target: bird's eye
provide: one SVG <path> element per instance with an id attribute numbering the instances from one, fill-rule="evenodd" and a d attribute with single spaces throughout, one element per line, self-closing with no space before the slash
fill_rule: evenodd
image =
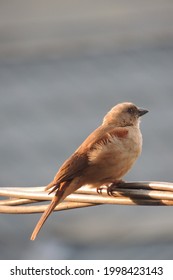
<path id="1" fill-rule="evenodd" d="M 132 108 L 128 108 L 127 112 L 130 114 L 133 114 L 134 113 L 134 109 Z"/>

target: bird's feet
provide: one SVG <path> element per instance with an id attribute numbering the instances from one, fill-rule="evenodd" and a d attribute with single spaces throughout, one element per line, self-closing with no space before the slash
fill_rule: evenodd
<path id="1" fill-rule="evenodd" d="M 118 181 L 116 181 L 110 184 L 107 188 L 107 193 L 109 196 L 113 196 L 114 195 L 113 192 L 117 190 L 116 189 L 119 187 L 122 187 L 125 182 L 126 181 L 120 180 Z"/>
<path id="2" fill-rule="evenodd" d="M 111 196 L 115 195 L 112 193 L 117 190 L 116 189 L 123 186 L 125 182 L 126 181 L 121 180 L 117 180 L 119 181 L 116 181 L 110 184 L 107 188 L 107 194 Z"/>
<path id="3" fill-rule="evenodd" d="M 119 181 L 116 181 L 110 184 L 98 187 L 97 189 L 97 193 L 100 194 L 102 194 L 102 191 L 105 190 L 106 190 L 108 195 L 110 196 L 112 195 L 113 197 L 113 192 L 117 190 L 115 189 L 124 185 L 123 184 L 126 182 L 122 180 L 117 180 Z"/>
<path id="4" fill-rule="evenodd" d="M 97 187 L 97 192 L 98 194 L 102 194 L 103 189 L 104 190 L 108 191 L 107 190 L 109 186 L 110 185 L 105 185 L 103 186 Z"/>

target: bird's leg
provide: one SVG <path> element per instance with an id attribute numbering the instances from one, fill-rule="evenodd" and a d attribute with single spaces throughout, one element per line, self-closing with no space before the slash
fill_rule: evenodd
<path id="1" fill-rule="evenodd" d="M 97 187 L 97 192 L 98 194 L 102 194 L 103 189 L 104 190 L 107 190 L 109 186 L 109 184 L 105 184 L 107 185 L 104 185 Z"/>
<path id="2" fill-rule="evenodd" d="M 112 193 L 115 189 L 116 190 L 117 187 L 121 187 L 121 185 L 122 185 L 126 182 L 122 180 L 118 180 L 111 183 L 112 184 L 107 184 L 97 187 L 97 192 L 98 194 L 102 194 L 102 191 L 105 190 L 106 190 L 108 195 L 112 195 Z"/>
<path id="3" fill-rule="evenodd" d="M 111 196 L 112 194 L 113 196 L 113 191 L 116 191 L 116 188 L 121 187 L 122 187 L 125 182 L 126 181 L 120 180 L 118 180 L 110 184 L 107 188 L 107 194 Z"/>

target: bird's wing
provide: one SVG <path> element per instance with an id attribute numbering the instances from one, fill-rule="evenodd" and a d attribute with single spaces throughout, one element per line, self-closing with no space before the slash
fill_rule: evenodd
<path id="1" fill-rule="evenodd" d="M 91 148 L 92 144 L 96 142 L 97 141 L 100 134 L 102 135 L 102 125 L 95 130 L 95 131 L 91 133 L 79 147 L 75 152 L 75 153 L 70 156 L 63 164 L 55 176 L 53 181 L 50 183 L 50 187 L 47 188 L 49 188 L 62 182 L 70 180 L 79 175 L 81 175 L 82 170 L 86 168 L 88 165 L 88 158 L 87 151 Z"/>
<path id="2" fill-rule="evenodd" d="M 101 126 L 94 131 L 94 132 L 90 134 L 73 155 L 66 160 L 59 170 L 54 179 L 54 185 L 62 182 L 71 180 L 75 177 L 81 175 L 81 172 L 87 167 L 89 163 L 88 158 L 88 152 L 95 148 L 98 144 L 105 144 L 110 141 L 111 136 L 112 137 L 124 138 L 126 137 L 128 133 L 128 129 L 123 127 L 112 127 L 108 129 L 106 129 Z"/>
<path id="3" fill-rule="evenodd" d="M 84 142 L 81 146 L 83 145 L 88 147 L 88 150 L 90 150 L 94 149 L 97 145 L 101 144 L 105 145 L 109 142 L 111 142 L 111 138 L 115 137 L 118 138 L 126 138 L 128 134 L 128 128 L 124 127 L 112 127 L 104 128 L 103 130 L 102 126 L 101 126 L 90 135 L 89 136 Z M 93 136 L 94 133 L 94 138 Z"/>
<path id="4" fill-rule="evenodd" d="M 79 175 L 82 170 L 87 167 L 88 163 L 88 161 L 87 154 L 81 154 L 77 152 L 75 152 L 72 156 L 67 159 L 61 167 L 58 172 L 55 176 L 54 181 L 55 184 L 71 180 L 75 177 Z"/>

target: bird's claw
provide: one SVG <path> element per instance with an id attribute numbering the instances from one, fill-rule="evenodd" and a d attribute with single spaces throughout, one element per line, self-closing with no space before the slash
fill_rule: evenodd
<path id="1" fill-rule="evenodd" d="M 101 186 L 97 188 L 97 192 L 98 194 L 102 194 L 103 189 L 104 190 L 107 190 L 107 186 Z"/>
<path id="2" fill-rule="evenodd" d="M 115 188 L 119 187 L 125 183 L 123 180 L 119 180 L 121 181 L 114 182 L 108 185 L 101 186 L 97 188 L 97 192 L 98 194 L 102 194 L 103 190 L 107 190 L 106 191 L 109 196 L 113 196 L 114 195 L 113 192 L 117 189 Z"/>
<path id="3" fill-rule="evenodd" d="M 110 184 L 107 188 L 107 194 L 110 196 L 114 196 L 116 195 L 112 192 L 116 191 L 117 188 L 122 186 L 125 182 L 121 180 L 120 181 L 114 182 Z"/>

